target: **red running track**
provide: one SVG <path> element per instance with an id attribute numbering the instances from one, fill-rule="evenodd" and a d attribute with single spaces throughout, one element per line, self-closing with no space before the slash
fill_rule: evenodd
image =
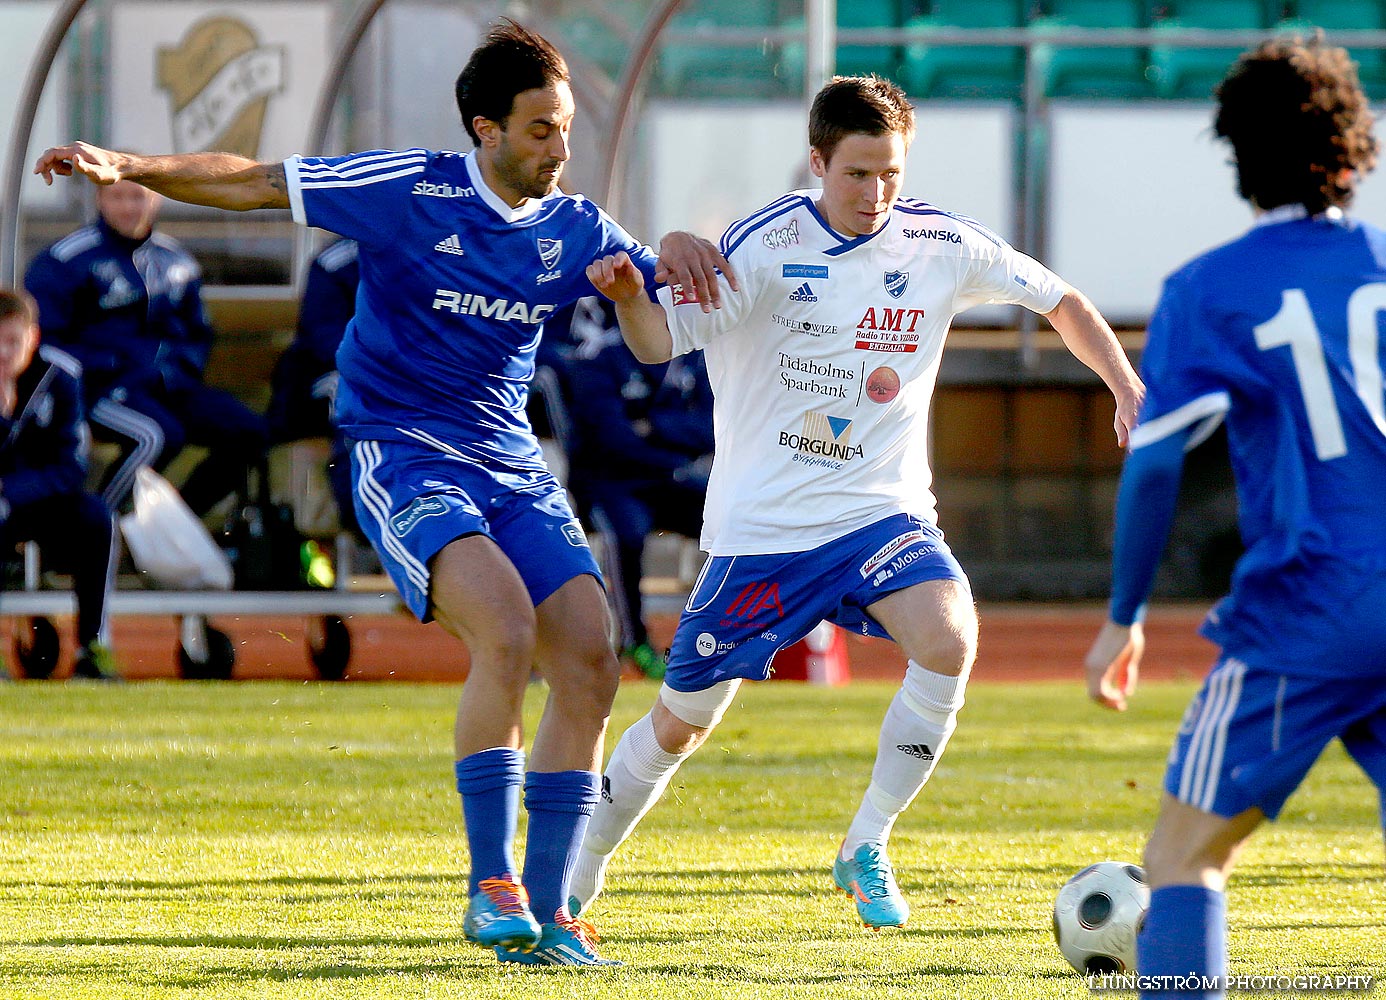
<path id="1" fill-rule="evenodd" d="M 979 658 L 974 675 L 976 682 L 1010 682 L 1081 678 L 1083 655 L 1106 617 L 1101 605 L 998 604 L 982 606 Z M 465 679 L 468 659 L 465 647 L 434 624 L 421 625 L 404 615 L 348 618 L 354 644 L 348 679 L 370 681 L 398 680 L 458 683 Z M 312 679 L 317 676 L 306 654 L 307 618 L 221 617 L 212 622 L 230 636 L 237 652 L 236 679 Z M 1144 679 L 1200 679 L 1212 663 L 1217 650 L 1195 632 L 1206 610 L 1205 606 L 1171 605 L 1152 608 L 1147 623 L 1147 648 L 1142 670 Z M 115 621 L 113 643 L 128 680 L 176 677 L 176 623 L 172 618 L 126 617 Z M 895 679 L 903 674 L 904 660 L 894 643 L 851 635 L 847 639 L 852 677 L 860 679 Z M 667 645 L 677 619 L 661 614 L 650 622 L 655 643 Z M 71 621 L 57 621 L 65 648 L 56 676 L 65 676 L 71 669 Z M 9 651 L 14 619 L 4 620 L 4 650 Z"/>

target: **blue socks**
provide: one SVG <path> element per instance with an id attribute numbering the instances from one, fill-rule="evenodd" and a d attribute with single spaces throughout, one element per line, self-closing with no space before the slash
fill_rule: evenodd
<path id="1" fill-rule="evenodd" d="M 1208 980 L 1216 976 L 1217 989 L 1142 989 L 1141 998 L 1179 998 L 1183 1000 L 1213 1000 L 1223 997 L 1227 971 L 1226 922 L 1226 896 L 1201 886 L 1177 885 L 1154 889 L 1144 925 L 1137 942 L 1137 970 L 1142 977 L 1170 977 L 1164 983 L 1173 986 L 1172 980 L 1182 976 L 1185 986 L 1194 986 L 1193 976 Z"/>
<path id="2" fill-rule="evenodd" d="M 471 860 L 469 896 L 477 894 L 480 880 L 517 872 L 513 854 L 513 842 L 518 816 L 520 786 L 524 779 L 524 755 L 522 751 L 505 748 L 492 748 L 472 754 L 455 763 L 457 788 L 460 793 Z"/>
<path id="3" fill-rule="evenodd" d="M 528 814 L 524 875 L 524 882 L 535 918 L 542 923 L 552 923 L 561 910 L 566 916 L 571 875 L 589 821 L 598 800 L 600 774 L 588 771 L 564 771 L 560 772 L 529 772 L 524 781 L 525 806 Z"/>

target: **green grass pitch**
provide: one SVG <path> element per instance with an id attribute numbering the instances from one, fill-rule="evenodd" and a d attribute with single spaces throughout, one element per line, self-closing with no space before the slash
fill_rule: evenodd
<path id="1" fill-rule="evenodd" d="M 1150 684 L 1121 718 L 1088 706 L 1076 684 L 974 685 L 952 745 L 928 788 L 897 826 L 891 853 L 914 915 L 904 931 L 869 934 L 856 923 L 849 898 L 831 891 L 829 860 L 864 787 L 890 686 L 862 683 L 835 690 L 783 683 L 749 687 L 714 739 L 681 770 L 671 790 L 620 854 L 596 912 L 606 954 L 626 961 L 624 969 L 596 972 L 500 968 L 491 955 L 461 940 L 466 864 L 451 770 L 450 730 L 457 689 L 445 686 L 143 683 L 113 688 L 33 683 L 0 686 L 0 996 L 6 1000 L 216 998 L 670 998 L 1046 998 L 1090 995 L 1056 952 L 1049 929 L 1053 893 L 1070 874 L 1096 859 L 1136 859 L 1153 814 L 1166 749 L 1192 688 L 1184 684 Z M 1382 974 L 1383 849 L 1374 791 L 1335 744 L 1276 825 L 1264 828 L 1247 852 L 1231 893 L 1233 972 Z M 613 738 L 648 708 L 654 685 L 624 685 L 612 721 Z M 543 695 L 536 687 L 529 701 L 531 726 Z"/>

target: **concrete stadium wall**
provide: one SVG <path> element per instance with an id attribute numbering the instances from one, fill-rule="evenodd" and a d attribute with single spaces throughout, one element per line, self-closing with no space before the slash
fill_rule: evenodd
<path id="1" fill-rule="evenodd" d="M 1088 294 L 1113 321 L 1144 322 L 1156 301 L 1164 276 L 1189 258 L 1242 234 L 1253 222 L 1252 210 L 1236 195 L 1236 177 L 1226 145 L 1214 139 L 1211 128 L 1212 106 L 1200 105 L 1057 105 L 1052 108 L 1046 263 Z M 1364 180 L 1351 211 L 1364 219 L 1386 226 L 1386 171 L 1377 171 Z M 1378 120 L 1377 135 L 1386 141 L 1386 130 Z"/>
<path id="2" fill-rule="evenodd" d="M 1056 104 L 1050 109 L 1049 176 L 1040 259 L 1093 298 L 1112 321 L 1139 325 L 1147 320 L 1165 275 L 1188 258 L 1243 233 L 1253 220 L 1250 209 L 1236 197 L 1235 180 L 1226 149 L 1211 136 L 1211 104 Z M 649 202 L 640 211 L 651 234 L 683 226 L 710 235 L 791 187 L 807 185 L 803 109 L 789 104 L 694 105 L 660 102 L 646 109 L 642 153 L 650 168 Z M 1015 114 L 1009 106 L 925 103 L 919 107 L 919 134 L 909 156 L 905 193 L 978 219 L 1008 239 L 1015 238 Z M 1386 226 L 1386 172 L 1385 168 L 1364 180 L 1353 211 L 1362 217 Z M 999 309 L 964 318 L 991 322 Z M 1386 126 L 1377 129 L 1386 142 Z"/>
<path id="3" fill-rule="evenodd" d="M 805 111 L 798 103 L 691 104 L 664 101 L 646 107 L 641 127 L 641 161 L 649 166 L 646 204 L 634 206 L 632 226 L 651 239 L 672 229 L 687 229 L 715 239 L 730 225 L 791 189 L 819 186 L 809 171 Z M 1014 134 L 1016 116 L 1011 106 L 961 104 L 927 104 L 917 111 L 917 138 L 907 158 L 905 194 L 973 217 L 1006 238 L 1013 239 L 1016 225 Z M 1004 323 L 1012 309 L 992 307 L 972 311 L 967 318 L 976 323 Z"/>

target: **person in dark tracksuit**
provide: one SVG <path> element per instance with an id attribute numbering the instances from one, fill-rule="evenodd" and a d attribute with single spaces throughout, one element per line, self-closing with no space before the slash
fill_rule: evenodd
<path id="1" fill-rule="evenodd" d="M 272 380 L 272 394 L 267 415 L 272 441 L 280 443 L 315 437 L 331 437 L 333 444 L 327 472 L 343 529 L 359 532 L 355 514 L 350 471 L 350 456 L 344 436 L 336 429 L 332 411 L 337 382 L 336 353 L 355 310 L 360 274 L 358 243 L 345 238 L 331 244 L 314 259 L 309 270 L 300 307 L 296 336 L 277 363 Z"/>
<path id="2" fill-rule="evenodd" d="M 54 564 L 72 571 L 77 605 L 77 656 L 74 675 L 96 679 L 118 679 L 108 643 L 106 613 L 113 582 L 114 551 L 112 515 L 103 500 L 84 490 L 88 438 L 83 412 L 79 364 L 68 354 L 48 346 L 40 347 L 36 305 L 26 293 L 0 289 L 0 557 L 11 555 L 17 543 L 34 539 Z"/>
<path id="3" fill-rule="evenodd" d="M 206 386 L 202 380 L 214 336 L 203 312 L 199 264 L 176 241 L 152 230 L 161 197 L 131 182 L 97 188 L 98 220 L 48 247 L 31 262 L 24 283 L 38 303 L 44 341 L 73 355 L 82 364 L 88 419 L 96 436 L 120 444 L 122 458 L 108 470 L 101 489 L 110 508 L 118 511 L 129 497 L 138 467 L 164 468 L 186 444 L 206 445 L 210 452 L 181 487 L 182 498 L 200 516 L 245 483 L 247 469 L 263 460 L 268 441 L 267 422 L 228 393 Z"/>
<path id="4" fill-rule="evenodd" d="M 640 586 L 645 539 L 655 529 L 698 538 L 713 448 L 712 395 L 701 351 L 661 364 L 640 364 L 621 338 L 609 301 L 601 298 L 600 321 L 585 323 L 581 307 L 575 315 L 574 346 L 567 367 L 574 441 L 569 484 L 590 527 L 604 538 L 603 571 L 621 632 L 622 655 L 649 677 L 663 676 L 663 657 L 651 646 L 642 615 Z"/>

